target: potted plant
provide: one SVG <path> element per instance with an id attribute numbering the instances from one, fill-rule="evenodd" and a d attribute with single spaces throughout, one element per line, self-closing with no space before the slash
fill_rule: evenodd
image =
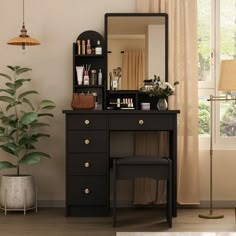
<path id="1" fill-rule="evenodd" d="M 145 86 L 140 90 L 147 92 L 149 95 L 149 97 L 154 97 L 158 98 L 157 105 L 157 109 L 160 110 L 167 110 L 168 106 L 167 100 L 169 96 L 174 94 L 175 90 L 174 86 L 178 85 L 179 83 L 178 81 L 174 82 L 173 86 L 168 82 L 162 81 L 161 82 L 160 77 L 157 77 L 155 74 L 153 80 L 147 80 L 149 81 L 149 85 L 145 87 Z"/>
<path id="2" fill-rule="evenodd" d="M 34 208 L 36 203 L 36 195 L 33 176 L 22 174 L 19 168 L 23 165 L 28 165 L 35 164 L 40 162 L 41 157 L 45 157 L 50 158 L 50 155 L 44 152 L 36 151 L 36 147 L 35 145 L 42 137 L 50 137 L 50 135 L 40 131 L 49 125 L 41 121 L 42 118 L 46 116 L 53 117 L 52 113 L 47 111 L 55 108 L 55 103 L 49 100 L 42 100 L 36 105 L 32 104 L 30 97 L 39 93 L 37 91 L 24 89 L 24 85 L 30 82 L 31 78 L 22 78 L 23 74 L 31 70 L 31 69 L 18 66 L 6 66 L 11 70 L 11 74 L 0 73 L 0 77 L 6 79 L 5 88 L 0 88 L 0 103 L 0 148 L 9 155 L 9 161 L 0 161 L 0 169 L 15 168 L 17 172 L 13 175 L 3 175 L 1 180 L 0 193 L 0 202 L 1 208 L 4 208 L 6 214 L 7 209 L 25 210 Z"/>

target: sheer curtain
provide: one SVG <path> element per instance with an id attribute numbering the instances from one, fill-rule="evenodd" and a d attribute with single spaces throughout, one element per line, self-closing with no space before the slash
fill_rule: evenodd
<path id="1" fill-rule="evenodd" d="M 132 89 L 136 90 L 142 87 L 145 74 L 145 61 L 144 52 L 141 50 L 126 50 L 123 55 L 122 66 L 122 89 L 126 89 L 130 90 Z"/>
<path id="2" fill-rule="evenodd" d="M 197 0 L 136 0 L 137 4 L 137 12 L 164 12 L 168 13 L 169 19 L 169 82 L 179 81 L 180 85 L 177 88 L 176 95 L 170 97 L 169 102 L 170 109 L 179 109 L 181 112 L 178 118 L 178 166 L 177 175 L 178 188 L 177 192 L 178 202 L 181 204 L 199 204 L 199 167 L 198 158 L 199 154 L 198 145 L 198 94 L 197 90 L 198 86 L 197 79 Z M 135 195 L 138 195 L 139 202 L 145 202 L 145 194 L 142 194 L 142 190 L 143 186 L 136 186 L 136 190 Z M 142 143 L 143 149 L 138 152 L 147 150 L 147 145 L 140 139 L 136 145 L 139 147 Z M 148 144 L 157 142 L 153 136 L 148 138 Z M 155 186 L 150 188 L 152 193 L 157 195 Z M 164 148 L 161 152 L 166 152 Z M 160 152 L 155 149 L 155 153 Z M 142 199 L 140 201 L 140 195 Z"/>

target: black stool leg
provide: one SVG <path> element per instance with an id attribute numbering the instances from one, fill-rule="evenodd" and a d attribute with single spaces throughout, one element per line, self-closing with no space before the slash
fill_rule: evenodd
<path id="1" fill-rule="evenodd" d="M 116 227 L 116 193 L 117 185 L 116 187 L 117 183 L 116 183 L 117 181 L 116 180 L 117 176 L 116 169 L 117 168 L 116 159 L 113 159 L 113 227 Z"/>

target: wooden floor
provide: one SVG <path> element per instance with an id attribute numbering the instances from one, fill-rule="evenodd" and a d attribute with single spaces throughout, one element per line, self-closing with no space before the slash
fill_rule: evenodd
<path id="1" fill-rule="evenodd" d="M 112 217 L 95 217 L 91 218 L 73 217 L 64 217 L 64 210 L 61 208 L 39 208 L 38 213 L 28 212 L 25 217 L 22 212 L 9 212 L 7 216 L 5 216 L 3 210 L 0 214 L 0 235 L 3 236 L 49 236 L 62 236 L 66 235 L 73 236 L 105 236 L 116 235 L 116 232 L 236 232 L 236 226 L 234 213 L 234 209 L 226 209 L 216 210 L 216 212 L 222 213 L 225 217 L 222 219 L 203 219 L 198 217 L 199 213 L 203 214 L 208 212 L 208 210 L 202 209 L 178 209 L 178 217 L 173 219 L 173 228 L 169 229 L 164 219 L 164 214 L 160 210 L 150 209 L 118 209 L 118 227 L 114 228 L 112 226 Z"/>

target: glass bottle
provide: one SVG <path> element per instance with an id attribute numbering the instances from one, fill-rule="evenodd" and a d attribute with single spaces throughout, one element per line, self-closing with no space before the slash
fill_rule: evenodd
<path id="1" fill-rule="evenodd" d="M 96 70 L 91 70 L 91 77 L 90 75 L 91 83 L 89 84 L 93 85 L 96 85 L 97 83 L 97 75 Z"/>
<path id="2" fill-rule="evenodd" d="M 85 48 L 86 44 L 85 46 L 85 40 L 82 40 L 82 55 L 85 55 L 86 53 L 86 46 Z"/>
<path id="3" fill-rule="evenodd" d="M 89 55 L 92 53 L 90 41 L 90 39 L 88 39 L 87 42 L 86 49 L 86 53 Z"/>
<path id="4" fill-rule="evenodd" d="M 102 85 L 102 74 L 101 69 L 99 69 L 98 76 L 98 85 Z"/>
<path id="5" fill-rule="evenodd" d="M 101 55 L 102 53 L 102 49 L 100 40 L 97 41 L 97 46 L 95 48 L 95 54 L 97 55 Z"/>
<path id="6" fill-rule="evenodd" d="M 81 47 L 80 40 L 77 40 L 77 45 L 78 55 L 81 55 Z"/>

